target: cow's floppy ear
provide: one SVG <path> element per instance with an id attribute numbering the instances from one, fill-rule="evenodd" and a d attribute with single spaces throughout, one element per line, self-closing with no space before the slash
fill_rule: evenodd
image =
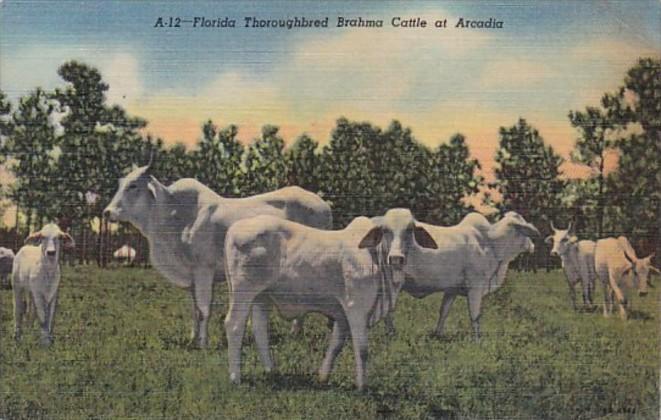
<path id="1" fill-rule="evenodd" d="M 521 223 L 517 222 L 513 225 L 517 232 L 518 232 L 526 236 L 531 237 L 536 237 L 541 236 L 541 235 L 537 228 L 531 224 L 529 223 Z"/>
<path id="2" fill-rule="evenodd" d="M 383 230 L 381 226 L 376 226 L 369 231 L 362 239 L 358 246 L 360 249 L 367 248 L 372 248 L 377 246 L 381 242 L 383 235 Z"/>
<path id="3" fill-rule="evenodd" d="M 553 235 L 550 235 L 546 237 L 544 241 L 545 243 L 550 244 L 553 242 Z"/>
<path id="4" fill-rule="evenodd" d="M 36 245 L 41 241 L 42 237 L 41 231 L 36 231 L 38 232 L 34 232 L 27 237 L 26 238 L 24 242 L 29 245 Z"/>
<path id="5" fill-rule="evenodd" d="M 63 246 L 67 248 L 74 248 L 75 246 L 75 242 L 72 236 L 67 233 L 62 232 L 60 236 L 61 237 Z"/>
<path id="6" fill-rule="evenodd" d="M 651 266 L 650 265 L 649 270 L 652 272 L 658 275 L 661 275 L 661 271 L 657 268 L 655 266 Z"/>
<path id="7" fill-rule="evenodd" d="M 415 241 L 422 247 L 432 249 L 437 249 L 438 245 L 427 231 L 427 230 L 420 226 L 414 226 L 414 233 Z"/>

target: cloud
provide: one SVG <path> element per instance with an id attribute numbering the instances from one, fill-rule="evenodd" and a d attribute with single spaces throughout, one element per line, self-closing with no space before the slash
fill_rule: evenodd
<path id="1" fill-rule="evenodd" d="M 99 63 L 100 70 L 104 79 L 109 84 L 109 90 L 107 94 L 107 98 L 109 103 L 125 106 L 133 101 L 138 100 L 143 96 L 144 92 L 143 84 L 141 78 L 141 71 L 138 60 L 134 54 L 123 52 L 118 52 L 111 55 L 106 59 L 102 59 Z"/>
<path id="2" fill-rule="evenodd" d="M 493 89 L 514 88 L 518 90 L 540 84 L 552 78 L 557 77 L 557 73 L 550 67 L 542 62 L 518 58 L 520 59 L 509 59 L 493 61 L 486 64 L 482 71 L 482 75 L 478 83 L 479 86 L 485 89 Z"/>
<path id="3" fill-rule="evenodd" d="M 293 100 L 293 109 L 307 113 L 317 113 L 344 106 L 371 110 L 375 114 L 390 110 L 428 87 L 436 87 L 445 83 L 450 87 L 463 77 L 456 69 L 456 65 L 462 65 L 475 50 L 485 47 L 494 37 L 485 32 L 427 28 L 414 30 L 390 28 L 387 22 L 384 28 L 368 30 L 354 29 L 332 36 L 325 35 L 307 38 L 296 48 L 291 59 L 279 72 L 278 81 L 288 92 Z M 391 16 L 413 16 L 424 15 L 431 24 L 436 18 L 446 18 L 451 21 L 452 17 L 441 11 L 422 13 L 418 11 L 402 11 Z"/>
<path id="4" fill-rule="evenodd" d="M 206 119 L 211 119 L 218 125 L 233 123 L 239 125 L 241 138 L 245 140 L 250 139 L 258 135 L 263 124 L 291 121 L 287 109 L 285 100 L 271 83 L 246 77 L 236 72 L 228 72 L 220 75 L 212 82 L 199 88 L 194 92 L 183 93 L 173 89 L 162 90 L 127 105 L 128 110 L 146 118 L 149 122 L 148 131 L 164 137 L 171 142 L 180 141 L 192 146 L 201 133 L 200 127 Z"/>

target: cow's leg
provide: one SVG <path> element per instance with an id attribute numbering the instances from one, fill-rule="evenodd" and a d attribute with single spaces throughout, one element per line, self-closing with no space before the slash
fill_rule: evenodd
<path id="1" fill-rule="evenodd" d="M 603 316 L 608 318 L 609 314 L 609 304 L 610 290 L 608 282 L 608 274 L 607 270 L 599 269 L 597 273 L 597 276 L 601 282 L 604 295 L 604 299 Z"/>
<path id="2" fill-rule="evenodd" d="M 368 342 L 367 319 L 367 315 L 358 310 L 353 310 L 348 315 L 348 322 L 352 339 L 353 346 L 356 365 L 356 383 L 358 390 L 362 390 L 365 388 L 367 379 L 367 372 L 366 367 L 368 359 Z"/>
<path id="3" fill-rule="evenodd" d="M 58 293 L 57 290 L 48 306 L 48 332 L 52 340 L 53 335 L 54 323 L 55 314 L 58 298 Z"/>
<path id="4" fill-rule="evenodd" d="M 199 316 L 196 302 L 195 297 L 194 285 L 190 288 L 191 303 L 191 307 L 192 325 L 190 339 L 193 344 L 197 343 L 199 338 L 199 321 L 200 317 Z"/>
<path id="5" fill-rule="evenodd" d="M 565 273 L 568 286 L 569 299 L 572 304 L 572 308 L 576 311 L 577 310 L 575 285 L 578 281 L 578 279 L 572 271 L 566 268 L 565 269 Z"/>
<path id="6" fill-rule="evenodd" d="M 337 319 L 334 323 L 330 338 L 329 346 L 326 352 L 325 357 L 319 370 L 319 380 L 323 383 L 327 381 L 337 356 L 339 355 L 345 343 L 347 338 L 350 333 L 348 324 L 346 319 L 342 316 Z"/>
<path id="7" fill-rule="evenodd" d="M 576 312 L 578 309 L 576 301 L 576 294 L 575 285 L 568 281 L 568 291 L 570 302 L 571 300 L 572 307 Z"/>
<path id="8" fill-rule="evenodd" d="M 48 304 L 45 298 L 41 295 L 37 293 L 32 293 L 32 297 L 36 311 L 37 316 L 41 330 L 41 335 L 40 344 L 43 346 L 49 346 L 52 341 L 48 329 L 49 321 L 48 317 L 49 315 L 49 311 Z"/>
<path id="9" fill-rule="evenodd" d="M 274 368 L 274 364 L 270 353 L 269 342 L 269 304 L 258 298 L 253 304 L 252 309 L 252 324 L 253 334 L 260 358 L 267 372 L 271 372 Z"/>
<path id="10" fill-rule="evenodd" d="M 590 271 L 586 265 L 582 260 L 580 266 L 580 279 L 583 291 L 583 304 L 585 309 L 590 309 L 592 306 L 591 280 Z"/>
<path id="11" fill-rule="evenodd" d="M 439 312 L 439 317 L 436 328 L 434 333 L 436 337 L 442 337 L 444 333 L 444 327 L 451 307 L 457 295 L 449 292 L 445 292 L 444 294 Z"/>
<path id="12" fill-rule="evenodd" d="M 27 305 L 23 291 L 15 286 L 13 291 L 14 299 L 14 311 L 15 329 L 14 336 L 15 340 L 19 340 L 21 336 L 22 321 L 26 311 Z"/>
<path id="13" fill-rule="evenodd" d="M 210 314 L 210 308 L 213 295 L 213 289 L 214 271 L 210 269 L 205 268 L 197 270 L 194 274 L 193 295 L 195 317 L 193 323 L 194 333 L 197 329 L 197 341 L 195 344 L 200 348 L 206 348 L 208 344 L 208 322 Z"/>
<path id="14" fill-rule="evenodd" d="M 468 291 L 467 297 L 469 313 L 474 333 L 474 337 L 475 341 L 480 341 L 480 327 L 481 307 L 481 303 L 483 295 L 483 290 L 480 288 L 474 288 Z"/>
<path id="15" fill-rule="evenodd" d="M 609 271 L 609 278 L 610 286 L 612 290 L 612 296 L 614 295 L 617 300 L 620 312 L 620 319 L 626 320 L 628 316 L 626 308 L 627 300 L 625 296 L 620 288 L 617 281 L 621 278 L 621 274 Z"/>
<path id="16" fill-rule="evenodd" d="M 243 293 L 235 290 L 230 293 L 230 298 L 229 309 L 224 323 L 228 342 L 228 353 L 230 377 L 230 381 L 236 384 L 240 383 L 241 347 L 247 320 L 250 313 L 251 306 L 254 295 L 247 293 Z"/>
<path id="17" fill-rule="evenodd" d="M 394 336 L 396 333 L 396 329 L 394 323 L 392 311 L 385 315 L 384 321 L 386 333 L 389 336 Z"/>

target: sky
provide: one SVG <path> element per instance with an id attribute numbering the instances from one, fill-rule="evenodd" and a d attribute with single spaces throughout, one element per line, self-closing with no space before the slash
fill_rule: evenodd
<path id="1" fill-rule="evenodd" d="M 63 85 L 56 70 L 65 61 L 76 59 L 98 68 L 109 85 L 108 100 L 149 121 L 147 131 L 172 144 L 179 141 L 192 147 L 200 136 L 202 123 L 209 119 L 222 126 L 232 123 L 239 126 L 239 137 L 247 143 L 258 135 L 263 124 L 277 125 L 289 143 L 304 132 L 325 144 L 338 117 L 371 122 L 385 128 L 393 118 L 411 128 L 416 139 L 432 148 L 446 141 L 457 131 L 466 135 L 472 155 L 480 160 L 487 178 L 491 174 L 499 127 L 514 125 L 520 116 L 527 119 L 559 153 L 567 159 L 578 133 L 568 122 L 567 112 L 598 104 L 601 96 L 620 87 L 627 69 L 634 65 L 639 56 L 661 56 L 661 1 L 650 1 L 447 1 L 396 2 L 300 1 L 185 2 L 181 1 L 34 1 L 0 0 L 0 87 L 13 101 L 38 86 L 48 89 Z M 328 29 L 268 29 L 243 27 L 245 17 L 270 18 L 330 18 Z M 236 19 L 237 28 L 154 28 L 158 17 L 190 19 L 196 17 Z M 384 20 L 383 28 L 336 28 L 337 17 Z M 493 18 L 503 22 L 503 29 L 454 28 L 458 18 L 476 20 Z M 425 18 L 431 28 L 392 28 L 390 22 L 394 16 Z M 582 176 L 585 171 L 567 163 L 563 168 L 567 176 Z M 435 20 L 447 19 L 447 28 L 433 28 Z"/>

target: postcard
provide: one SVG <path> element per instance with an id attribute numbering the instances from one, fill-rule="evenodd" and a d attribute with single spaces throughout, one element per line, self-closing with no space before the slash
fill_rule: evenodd
<path id="1" fill-rule="evenodd" d="M 420 1 L 262 0 L 240 1 L 91 1 L 0 0 L 0 418 L 517 418 L 656 418 L 660 417 L 661 215 L 661 4 L 658 0 Z"/>

